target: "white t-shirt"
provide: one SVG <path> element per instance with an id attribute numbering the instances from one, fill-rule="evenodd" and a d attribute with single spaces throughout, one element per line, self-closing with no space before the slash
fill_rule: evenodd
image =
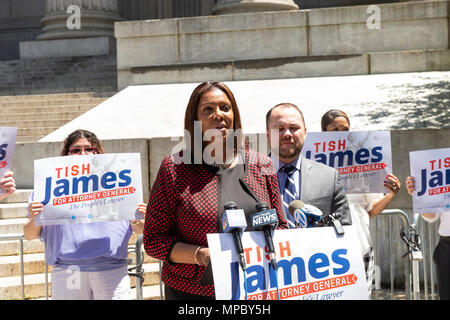
<path id="1" fill-rule="evenodd" d="M 384 193 L 371 193 L 369 194 L 347 194 L 352 219 L 352 223 L 356 228 L 361 248 L 361 251 L 363 255 L 367 253 L 370 249 L 372 245 L 370 234 L 370 217 L 368 212 L 372 209 L 374 203 L 375 203 L 384 197 Z"/>
<path id="2" fill-rule="evenodd" d="M 421 215 L 424 220 L 431 223 L 436 221 L 440 218 L 440 225 L 438 231 L 438 232 L 441 236 L 448 237 L 450 236 L 450 211 L 446 211 L 448 212 L 436 213 L 435 213 L 433 218 L 428 218 L 422 215 Z"/>

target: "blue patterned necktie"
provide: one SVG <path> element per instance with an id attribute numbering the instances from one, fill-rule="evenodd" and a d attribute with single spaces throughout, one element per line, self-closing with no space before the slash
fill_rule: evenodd
<path id="1" fill-rule="evenodd" d="M 294 217 L 290 214 L 288 209 L 290 203 L 294 200 L 298 200 L 299 198 L 298 192 L 296 189 L 294 178 L 294 173 L 296 169 L 294 166 L 288 164 L 279 169 L 288 175 L 287 176 L 284 187 L 284 191 L 282 199 L 283 201 L 283 207 L 285 211 L 286 218 L 288 219 L 288 223 L 290 228 L 296 228 L 296 223 Z"/>

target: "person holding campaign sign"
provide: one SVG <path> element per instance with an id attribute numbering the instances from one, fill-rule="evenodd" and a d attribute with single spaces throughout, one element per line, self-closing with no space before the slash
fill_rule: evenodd
<path id="1" fill-rule="evenodd" d="M 364 260 L 369 292 L 369 297 L 373 286 L 375 269 L 374 262 L 374 253 L 372 247 L 369 228 L 370 222 L 369 218 L 377 215 L 381 213 L 397 194 L 401 187 L 401 184 L 397 177 L 389 173 L 384 182 L 384 187 L 390 191 L 386 194 L 380 193 L 351 194 L 347 193 L 347 197 L 352 215 L 352 222 L 358 230 L 358 235 Z M 322 116 L 321 123 L 322 131 L 350 131 L 350 120 L 346 113 L 340 110 L 333 109 L 328 111 Z"/>
<path id="2" fill-rule="evenodd" d="M 15 180 L 13 176 L 13 172 L 11 171 L 6 171 L 0 181 L 0 201 L 11 195 L 15 192 L 16 189 Z"/>
<path id="3" fill-rule="evenodd" d="M 165 284 L 165 299 L 215 299 L 215 288 L 211 281 L 204 281 L 208 273 L 206 268 L 210 262 L 210 255 L 206 234 L 225 231 L 226 223 L 221 224 L 225 207 L 241 209 L 245 212 L 247 227 L 246 231 L 251 230 L 250 215 L 256 213 L 256 207 L 264 201 L 270 209 L 275 209 L 279 228 L 287 228 L 282 209 L 276 175 L 272 163 L 267 156 L 243 148 L 240 134 L 241 126 L 240 114 L 233 93 L 225 84 L 218 82 L 204 82 L 197 86 L 192 93 L 185 114 L 185 149 L 181 152 L 167 156 L 163 159 L 155 182 L 152 189 L 145 219 L 144 238 L 144 246 L 147 254 L 163 261 L 162 279 Z"/>
<path id="4" fill-rule="evenodd" d="M 90 300 L 131 299 L 130 281 L 127 268 L 128 244 L 132 232 L 143 233 L 143 220 L 125 220 L 85 223 L 73 223 L 49 225 L 40 225 L 36 223 L 39 217 L 44 211 L 44 206 L 42 202 L 37 202 L 34 193 L 30 196 L 28 214 L 28 219 L 24 226 L 24 232 L 26 239 L 30 240 L 39 238 L 46 243 L 46 262 L 52 266 L 52 300 Z M 92 155 L 104 153 L 102 146 L 95 134 L 86 130 L 76 130 L 65 139 L 61 155 L 65 156 L 72 155 Z M 145 214 L 146 203 L 140 203 L 136 211 Z"/>
<path id="5" fill-rule="evenodd" d="M 450 157 L 448 156 L 450 149 L 434 150 L 411 152 L 411 168 L 412 174 L 418 174 L 419 183 L 416 182 L 416 176 L 408 176 L 405 183 L 409 194 L 413 196 L 413 201 L 417 201 L 417 197 L 421 197 L 427 195 L 430 197 L 440 197 L 440 198 L 428 200 L 428 204 L 425 199 L 415 206 L 414 210 L 426 211 L 428 205 L 430 212 L 419 212 L 424 220 L 430 223 L 440 220 L 438 232 L 441 237 L 433 253 L 433 260 L 436 266 L 440 300 L 450 300 L 450 203 L 448 193 L 450 182 Z M 448 172 L 444 180 L 444 171 Z M 437 212 L 431 212 L 433 207 Z M 419 171 L 416 167 L 421 168 L 419 177 Z M 428 174 L 426 169 L 431 169 Z M 420 156 L 421 152 L 425 156 Z M 412 158 L 417 156 L 417 160 Z"/>

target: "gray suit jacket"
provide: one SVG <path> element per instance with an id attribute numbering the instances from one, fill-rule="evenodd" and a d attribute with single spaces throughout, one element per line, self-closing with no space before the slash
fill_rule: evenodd
<path id="1" fill-rule="evenodd" d="M 342 225 L 351 225 L 351 218 L 350 211 L 346 195 L 337 170 L 321 163 L 308 159 L 302 156 L 301 163 L 301 191 L 300 200 L 306 204 L 310 204 L 320 209 L 324 215 L 328 215 L 331 213 L 335 213 Z"/>

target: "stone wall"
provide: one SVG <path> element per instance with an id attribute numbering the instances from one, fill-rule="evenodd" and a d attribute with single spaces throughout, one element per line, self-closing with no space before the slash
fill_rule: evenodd
<path id="1" fill-rule="evenodd" d="M 115 34 L 117 41 L 118 71 L 118 85 L 121 90 L 129 85 L 159 83 L 199 82 L 211 79 L 222 81 L 305 77 L 318 76 L 446 70 L 450 68 L 448 9 L 449 1 L 428 1 L 380 5 L 380 29 L 368 27 L 369 15 L 366 6 L 359 6 L 277 12 L 270 12 L 144 21 L 131 21 L 116 23 Z"/>

